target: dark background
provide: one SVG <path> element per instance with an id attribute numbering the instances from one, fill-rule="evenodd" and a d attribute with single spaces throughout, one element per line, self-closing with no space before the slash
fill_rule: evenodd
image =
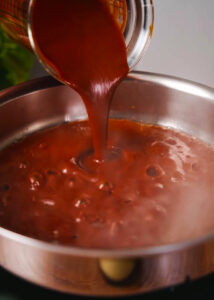
<path id="1" fill-rule="evenodd" d="M 80 297 L 73 295 L 68 295 L 52 291 L 36 286 L 14 276 L 0 268 L 0 300 L 15 300 L 24 299 L 28 300 L 33 299 L 49 299 L 54 300 L 58 299 L 62 300 L 75 299 L 79 300 L 94 299 L 99 299 L 97 298 L 92 298 Z M 147 294 L 137 296 L 133 297 L 121 298 L 116 299 L 129 299 L 158 300 L 162 299 L 167 300 L 178 300 L 204 299 L 208 300 L 210 299 L 214 300 L 214 274 L 213 274 L 192 282 L 189 281 L 182 285 Z"/>

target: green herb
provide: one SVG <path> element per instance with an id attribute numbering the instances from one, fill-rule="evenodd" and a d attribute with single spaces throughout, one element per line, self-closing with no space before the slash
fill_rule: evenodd
<path id="1" fill-rule="evenodd" d="M 13 85 L 20 83 L 29 79 L 30 74 L 33 64 L 34 58 L 33 54 L 11 39 L 7 35 L 0 26 L 0 89 L 6 88 Z"/>

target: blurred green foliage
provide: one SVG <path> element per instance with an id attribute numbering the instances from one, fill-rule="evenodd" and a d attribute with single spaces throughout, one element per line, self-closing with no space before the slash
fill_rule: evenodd
<path id="1" fill-rule="evenodd" d="M 30 74 L 33 64 L 34 58 L 33 54 L 11 39 L 7 35 L 0 26 L 0 89 L 6 88 L 13 85 L 23 82 L 29 79 Z"/>

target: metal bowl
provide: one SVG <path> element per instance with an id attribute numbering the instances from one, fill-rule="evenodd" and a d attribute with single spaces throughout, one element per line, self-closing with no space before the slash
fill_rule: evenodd
<path id="1" fill-rule="evenodd" d="M 0 265 L 15 274 L 27 280 L 48 288 L 70 293 L 93 296 L 113 296 L 137 294 L 181 283 L 188 279 L 195 279 L 214 271 L 214 228 L 212 233 L 196 239 L 173 244 L 147 248 L 127 250 L 97 250 L 55 245 L 26 237 L 4 229 L 0 227 Z M 210 88 L 190 82 L 170 77 L 153 74 L 135 72 L 129 75 L 118 88 L 114 96 L 111 109 L 111 117 L 121 117 L 146 123 L 153 123 L 172 127 L 192 135 L 212 145 L 214 141 L 214 90 Z M 19 85 L 0 92 L 0 144 L 2 148 L 9 143 L 33 132 L 62 122 L 83 119 L 87 117 L 83 103 L 77 93 L 71 89 L 62 85 L 50 77 L 46 77 Z"/>

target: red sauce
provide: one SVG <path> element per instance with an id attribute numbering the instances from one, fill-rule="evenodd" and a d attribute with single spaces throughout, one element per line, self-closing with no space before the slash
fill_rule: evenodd
<path id="1" fill-rule="evenodd" d="M 109 146 L 115 149 L 115 156 L 110 160 L 101 164 L 94 163 L 91 155 L 86 156 L 86 162 L 87 170 L 78 166 L 78 155 L 91 147 L 91 130 L 87 121 L 64 124 L 56 128 L 35 134 L 26 138 L 22 141 L 5 148 L 0 154 L 0 225 L 13 231 L 42 240 L 63 244 L 94 248 L 129 248 L 156 245 L 192 238 L 211 231 L 214 227 L 214 221 L 212 214 L 214 207 L 213 195 L 214 189 L 214 176 L 213 172 L 214 164 L 214 150 L 192 138 L 170 129 L 166 129 L 156 126 L 150 126 L 128 121 L 111 120 L 109 132 Z"/>
<path id="2" fill-rule="evenodd" d="M 51 0 L 51 6 L 49 1 L 37 0 L 34 5 L 32 21 L 33 34 L 39 54 L 58 75 L 60 79 L 76 90 L 81 96 L 86 106 L 93 134 L 93 140 L 95 151 L 95 156 L 97 160 L 103 160 L 105 155 L 107 136 L 107 127 L 109 108 L 113 92 L 123 77 L 125 77 L 129 69 L 127 63 L 126 48 L 123 36 L 118 25 L 113 18 L 108 8 L 103 0 L 92 0 L 88 1 L 72 0 Z"/>

